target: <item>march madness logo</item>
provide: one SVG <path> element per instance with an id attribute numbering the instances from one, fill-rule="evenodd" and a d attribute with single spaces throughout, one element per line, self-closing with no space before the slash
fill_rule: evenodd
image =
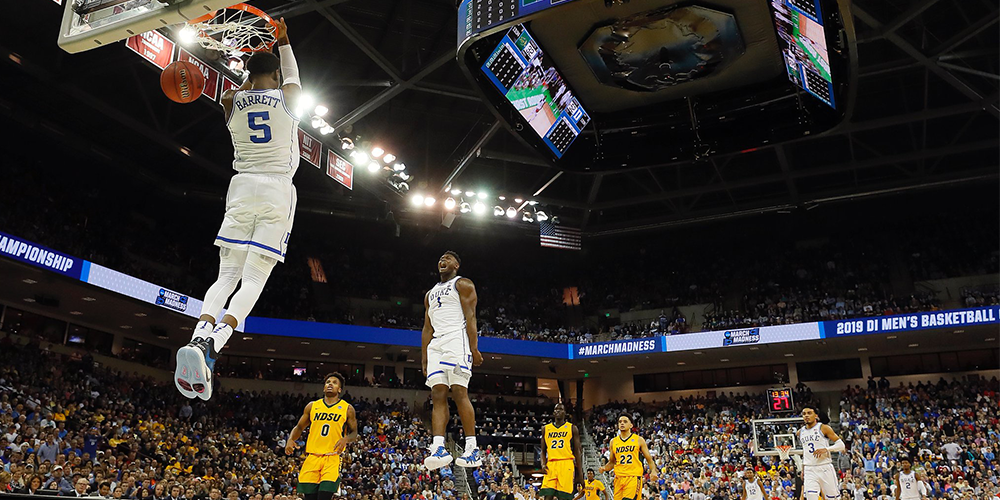
<path id="1" fill-rule="evenodd" d="M 724 337 L 723 346 L 750 344 L 759 342 L 760 338 L 759 328 L 752 328 L 748 329 L 743 329 L 728 331 L 724 331 Z"/>
<path id="2" fill-rule="evenodd" d="M 156 305 L 162 306 L 181 312 L 186 312 L 189 297 L 166 289 L 161 288 L 155 301 Z"/>

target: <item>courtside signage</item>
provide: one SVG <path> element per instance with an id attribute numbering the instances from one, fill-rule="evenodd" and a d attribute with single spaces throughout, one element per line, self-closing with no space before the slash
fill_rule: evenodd
<path id="1" fill-rule="evenodd" d="M 845 336 L 903 332 L 939 328 L 957 327 L 992 324 L 1000 323 L 1000 306 L 986 307 L 958 310 L 916 313 L 870 318 L 864 318 L 830 321 L 826 321 L 822 323 L 824 338 L 833 338 Z"/>
<path id="2" fill-rule="evenodd" d="M 569 359 L 578 359 L 596 357 L 641 354 L 645 353 L 662 352 L 662 343 L 659 337 L 648 338 L 616 341 L 599 343 L 579 344 L 572 344 L 569 350 Z"/>
<path id="3" fill-rule="evenodd" d="M 77 259 L 62 253 L 47 248 L 8 234 L 0 232 L 0 255 L 67 276 L 79 279 L 85 260 Z"/>

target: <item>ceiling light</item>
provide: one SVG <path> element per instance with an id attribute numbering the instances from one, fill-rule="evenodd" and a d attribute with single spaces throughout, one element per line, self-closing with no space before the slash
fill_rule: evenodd
<path id="1" fill-rule="evenodd" d="M 535 215 L 538 221 L 541 222 L 547 221 L 549 218 L 547 214 L 543 211 L 537 211 Z"/>
<path id="2" fill-rule="evenodd" d="M 320 129 L 320 133 L 324 135 L 328 135 L 334 132 L 335 130 L 333 126 L 327 124 Z"/>
<path id="3" fill-rule="evenodd" d="M 429 207 L 433 206 L 434 205 L 436 200 L 432 197 L 428 196 L 429 197 L 424 198 L 424 204 Z"/>
<path id="4" fill-rule="evenodd" d="M 600 362 L 597 360 L 590 360 L 590 363 L 593 364 L 597 364 Z"/>
<path id="5" fill-rule="evenodd" d="M 917 347 L 920 345 L 917 343 L 912 343 L 907 345 L 911 348 L 915 347 Z"/>
<path id="6" fill-rule="evenodd" d="M 367 154 L 361 151 L 355 151 L 351 153 L 351 156 L 357 160 L 357 163 L 362 164 L 368 162 L 369 158 Z"/>
<path id="7" fill-rule="evenodd" d="M 377 158 L 381 157 L 384 153 L 383 149 L 379 147 L 376 147 L 372 149 L 371 153 L 372 157 Z"/>
<path id="8" fill-rule="evenodd" d="M 407 349 L 401 349 L 400 352 L 405 353 L 407 353 L 411 350 Z"/>
<path id="9" fill-rule="evenodd" d="M 411 177 L 410 175 L 405 172 L 400 172 L 398 175 L 401 180 L 404 181 L 408 181 Z"/>
<path id="10" fill-rule="evenodd" d="M 38 282 L 34 280 L 29 278 L 27 278 L 22 280 L 22 282 L 26 284 L 32 285 L 37 283 Z"/>
<path id="11" fill-rule="evenodd" d="M 308 109 L 313 107 L 315 103 L 314 97 L 311 94 L 301 93 L 298 102 L 298 109 Z M 301 113 L 297 113 L 297 114 L 301 115 Z"/>
<path id="12" fill-rule="evenodd" d="M 325 120 L 319 117 L 314 117 L 310 120 L 310 125 L 311 123 L 312 127 L 318 129 L 325 126 L 326 124 Z"/>
<path id="13" fill-rule="evenodd" d="M 748 349 L 754 351 L 759 350 L 759 347 L 755 346 L 752 346 Z"/>
<path id="14" fill-rule="evenodd" d="M 181 326 L 180 329 L 186 331 L 191 331 L 192 329 L 192 327 L 188 326 Z"/>
<path id="15" fill-rule="evenodd" d="M 505 196 L 500 196 L 497 198 L 501 201 L 504 201 L 506 199 Z"/>
<path id="16" fill-rule="evenodd" d="M 377 162 L 373 161 L 368 164 L 368 171 L 372 173 L 378 172 L 381 167 Z"/>
<path id="17" fill-rule="evenodd" d="M 397 172 L 401 172 L 405 170 L 406 166 L 402 163 L 397 163 L 393 165 L 393 170 Z"/>
<path id="18" fill-rule="evenodd" d="M 73 315 L 82 315 L 83 313 L 79 311 L 70 311 L 70 314 Z"/>
<path id="19" fill-rule="evenodd" d="M 251 341 L 252 339 L 252 337 L 250 336 L 244 336 L 243 335 L 242 340 L 247 341 Z"/>
<path id="20" fill-rule="evenodd" d="M 29 298 L 31 297 L 27 298 L 24 298 L 23 301 L 29 303 L 33 303 L 37 301 L 33 298 Z"/>
<path id="21" fill-rule="evenodd" d="M 423 204 L 424 202 L 424 198 L 423 196 L 419 194 L 415 194 L 411 199 L 413 203 L 413 204 L 418 206 Z"/>
<path id="22" fill-rule="evenodd" d="M 363 345 L 360 344 L 356 346 L 357 348 L 362 349 L 367 348 L 365 347 L 367 346 Z"/>
<path id="23" fill-rule="evenodd" d="M 325 116 L 328 112 L 329 111 L 327 107 L 322 105 L 317 105 L 314 110 L 314 114 L 318 116 Z"/>
<path id="24" fill-rule="evenodd" d="M 504 366 L 503 368 L 504 370 L 508 370 L 511 369 L 511 366 Z"/>
<path id="25" fill-rule="evenodd" d="M 300 344 L 303 345 L 308 345 L 311 343 L 308 341 L 301 341 Z"/>
<path id="26" fill-rule="evenodd" d="M 391 163 L 397 158 L 392 154 L 387 154 L 383 157 L 383 161 L 387 164 Z"/>
<path id="27" fill-rule="evenodd" d="M 343 137 L 345 138 L 341 138 L 341 146 L 343 150 L 351 150 L 354 148 L 354 144 L 352 140 L 349 138 Z"/>
<path id="28" fill-rule="evenodd" d="M 146 317 L 147 315 L 147 314 L 142 312 L 141 312 L 134 313 L 134 316 L 139 317 Z"/>
<path id="29" fill-rule="evenodd" d="M 456 196 L 460 194 L 461 194 L 461 190 L 457 189 L 452 189 L 450 192 L 451 194 Z"/>
<path id="30" fill-rule="evenodd" d="M 728 362 L 731 360 L 728 358 L 723 358 L 719 360 L 722 362 Z"/>
<path id="31" fill-rule="evenodd" d="M 194 42 L 198 35 L 198 31 L 193 27 L 189 25 L 185 24 L 183 28 L 179 30 L 178 36 L 180 41 L 182 45 L 189 46 L 193 42 Z"/>
<path id="32" fill-rule="evenodd" d="M 494 215 L 498 217 L 503 215 L 504 214 L 504 210 L 503 208 L 499 206 L 495 206 L 494 209 Z"/>
<path id="33" fill-rule="evenodd" d="M 96 298 L 87 296 L 88 297 L 84 297 L 81 299 L 88 302 L 92 302 L 97 300 Z"/>
<path id="34" fill-rule="evenodd" d="M 373 356 L 372 360 L 373 359 L 376 360 L 380 360 L 383 358 L 380 356 Z"/>
<path id="35" fill-rule="evenodd" d="M 482 202 L 476 201 L 473 206 L 473 209 L 476 214 L 481 214 L 485 211 L 486 207 Z"/>
<path id="36" fill-rule="evenodd" d="M 509 207 L 506 209 L 506 213 L 507 217 L 512 219 L 516 217 L 517 211 L 514 207 Z"/>
<path id="37" fill-rule="evenodd" d="M 456 202 L 453 197 L 448 197 L 444 202 L 444 206 L 446 210 L 451 210 L 455 208 Z"/>
<path id="38" fill-rule="evenodd" d="M 543 365 L 544 364 L 548 364 L 551 363 L 551 360 L 545 359 L 547 360 L 542 360 Z"/>
<path id="39" fill-rule="evenodd" d="M 127 330 L 132 328 L 132 326 L 128 325 L 121 325 L 120 327 L 121 329 L 125 329 Z"/>
<path id="40" fill-rule="evenodd" d="M 515 198 L 514 201 L 514 202 L 519 204 L 523 202 L 523 199 L 519 198 Z"/>
<path id="41" fill-rule="evenodd" d="M 578 372 L 581 373 L 586 373 L 586 370 L 582 369 L 579 369 Z"/>
<path id="42" fill-rule="evenodd" d="M 466 191 L 465 194 L 468 197 L 473 197 L 477 194 L 473 191 Z"/>
<path id="43" fill-rule="evenodd" d="M 470 213 L 472 210 L 472 206 L 467 202 L 463 201 L 460 205 L 460 212 L 464 214 L 466 213 Z"/>
<path id="44" fill-rule="evenodd" d="M 525 222 L 534 222 L 534 217 L 532 213 L 528 211 L 524 211 L 522 215 L 522 220 Z"/>
<path id="45" fill-rule="evenodd" d="M 984 340 L 987 342 L 992 342 L 996 341 L 996 337 L 991 337 Z"/>
<path id="46" fill-rule="evenodd" d="M 857 349 L 859 352 L 863 352 L 868 351 L 868 348 L 866 347 L 861 347 Z"/>
<path id="47" fill-rule="evenodd" d="M 478 191 L 477 197 L 481 200 L 485 200 L 487 197 L 487 193 L 482 191 L 480 191 L 479 193 Z"/>
<path id="48" fill-rule="evenodd" d="M 888 339 L 895 339 L 899 337 L 895 335 L 891 335 L 886 337 Z"/>
<path id="49" fill-rule="evenodd" d="M 966 330 L 958 329 L 960 330 L 956 330 L 952 333 L 958 334 L 966 332 L 964 331 Z"/>
<path id="50" fill-rule="evenodd" d="M 787 353 L 783 356 L 788 357 L 794 357 L 794 354 L 792 353 Z"/>
<path id="51" fill-rule="evenodd" d="M 537 205 L 538 202 L 534 200 L 532 200 L 527 203 L 532 206 Z"/>
<path id="52" fill-rule="evenodd" d="M 166 340 L 170 338 L 166 335 L 157 335 L 157 339 L 158 338 L 162 340 Z"/>

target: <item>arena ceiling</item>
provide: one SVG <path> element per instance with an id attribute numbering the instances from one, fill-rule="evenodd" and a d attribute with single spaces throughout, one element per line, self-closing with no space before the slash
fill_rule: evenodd
<path id="1" fill-rule="evenodd" d="M 853 1 L 858 66 L 852 86 L 856 93 L 843 125 L 826 134 L 740 152 L 605 172 L 559 172 L 506 132 L 472 91 L 455 61 L 456 0 L 259 0 L 251 3 L 287 20 L 304 80 L 330 110 L 329 121 L 395 153 L 418 178 L 413 190 L 438 191 L 450 179 L 463 188 L 532 196 L 593 237 L 758 213 L 804 209 L 865 196 L 997 182 L 1000 126 L 997 4 L 987 0 Z M 53 165 L 115 168 L 144 184 L 181 200 L 221 200 L 230 171 L 231 145 L 218 108 L 204 100 L 185 106 L 170 103 L 158 89 L 158 72 L 120 44 L 72 56 L 54 44 L 61 7 L 49 0 L 20 1 L 16 20 L 0 36 L 2 57 L 0 109 L 9 140 L 44 155 L 51 140 L 74 147 L 79 157 L 53 159 Z M 407 201 L 383 185 L 360 178 L 352 193 L 304 163 L 297 178 L 301 210 L 375 220 L 392 211 L 397 222 L 436 226 L 441 215 L 413 209 Z"/>

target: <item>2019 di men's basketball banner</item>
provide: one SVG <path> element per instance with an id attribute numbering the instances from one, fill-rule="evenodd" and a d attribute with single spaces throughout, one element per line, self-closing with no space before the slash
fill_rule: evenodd
<path id="1" fill-rule="evenodd" d="M 823 338 L 831 338 L 845 336 L 901 332 L 937 328 L 992 324 L 1000 323 L 1000 305 L 960 310 L 926 312 L 879 317 L 848 319 L 822 322 Z"/>

